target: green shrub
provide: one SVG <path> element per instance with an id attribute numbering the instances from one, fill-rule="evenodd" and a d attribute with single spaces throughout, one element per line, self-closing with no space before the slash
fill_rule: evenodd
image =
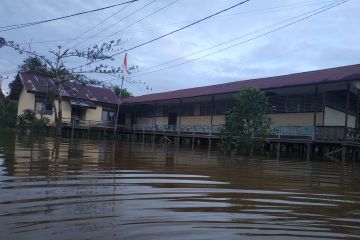
<path id="1" fill-rule="evenodd" d="M 267 98 L 264 92 L 253 88 L 252 88 L 242 90 L 234 96 L 235 100 L 235 106 L 228 111 L 225 116 L 225 123 L 221 131 L 221 140 L 219 144 L 220 149 L 224 154 L 229 154 L 235 149 L 242 152 L 251 153 L 255 150 L 261 148 L 266 136 L 267 135 L 271 125 L 271 119 L 266 115 L 267 107 Z"/>
<path id="2" fill-rule="evenodd" d="M 16 127 L 17 119 L 17 103 L 18 102 L 6 99 L 4 100 L 4 104 L 0 106 L 0 128 L 3 129 L 12 129 Z"/>
<path id="3" fill-rule="evenodd" d="M 30 130 L 32 132 L 43 132 L 45 131 L 47 126 L 49 123 L 49 119 L 45 117 L 41 116 L 40 118 L 37 118 L 35 113 L 32 111 L 28 109 L 27 109 L 23 111 L 23 113 L 18 116 L 18 126 L 21 130 L 26 131 Z"/>

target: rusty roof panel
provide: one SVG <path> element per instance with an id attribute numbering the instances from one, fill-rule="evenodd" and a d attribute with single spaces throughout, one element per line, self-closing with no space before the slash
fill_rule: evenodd
<path id="1" fill-rule="evenodd" d="M 72 98 L 87 100 L 105 103 L 112 104 L 117 104 L 118 100 L 116 95 L 109 89 L 99 87 L 87 86 L 82 84 L 71 82 L 65 82 L 63 86 L 60 91 L 62 96 Z M 28 91 L 38 93 L 47 93 L 55 88 L 55 84 L 54 80 L 46 77 L 34 75 L 29 73 L 20 72 L 19 76 L 24 87 Z"/>

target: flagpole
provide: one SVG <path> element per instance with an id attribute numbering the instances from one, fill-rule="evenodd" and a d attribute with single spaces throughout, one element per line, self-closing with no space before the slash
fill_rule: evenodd
<path id="1" fill-rule="evenodd" d="M 118 122 L 119 110 L 121 102 L 122 95 L 123 89 L 123 84 L 125 76 L 125 75 L 124 73 L 122 79 L 121 83 L 120 94 L 119 93 L 118 103 L 116 117 L 114 129 L 114 140 L 116 137 L 117 124 Z"/>
<path id="2" fill-rule="evenodd" d="M 120 94 L 119 94 L 117 110 L 115 123 L 114 130 L 114 139 L 116 139 L 116 133 L 118 120 L 120 104 L 121 104 L 121 100 L 123 91 L 123 85 L 125 78 L 126 75 L 127 77 L 127 53 L 125 53 L 124 59 L 123 70 L 123 74 L 121 83 Z"/>

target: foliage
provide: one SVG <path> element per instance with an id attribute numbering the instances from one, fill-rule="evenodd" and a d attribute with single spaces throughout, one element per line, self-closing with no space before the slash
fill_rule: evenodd
<path id="1" fill-rule="evenodd" d="M 121 98 L 127 98 L 132 96 L 132 92 L 131 94 L 126 88 L 122 89 L 121 88 L 117 86 L 113 86 L 112 89 L 115 94 L 116 94 L 119 98 L 121 94 Z"/>
<path id="2" fill-rule="evenodd" d="M 23 111 L 23 113 L 18 116 L 18 125 L 21 130 L 25 130 L 26 131 L 28 130 L 36 132 L 41 132 L 45 130 L 49 122 L 49 119 L 45 117 L 41 116 L 40 118 L 37 118 L 35 113 L 32 111 L 28 109 L 27 109 Z"/>
<path id="3" fill-rule="evenodd" d="M 114 60 L 112 52 L 122 50 L 117 48 L 122 44 L 122 40 L 112 40 L 108 42 L 88 48 L 85 50 L 74 50 L 58 46 L 56 50 L 51 50 L 49 51 L 51 58 L 45 57 L 44 55 L 40 55 L 32 49 L 30 43 L 28 48 L 23 47 L 13 41 L 9 41 L 4 38 L 0 37 L 0 48 L 5 47 L 12 48 L 20 54 L 27 54 L 33 57 L 25 61 L 20 67 L 27 71 L 39 71 L 51 77 L 55 86 L 54 92 L 49 95 L 52 101 L 54 111 L 55 123 L 57 135 L 61 135 L 62 119 L 62 96 L 61 92 L 65 82 L 74 81 L 78 80 L 83 82 L 84 78 L 84 73 L 102 73 L 114 75 L 123 73 L 121 68 L 116 68 L 101 64 L 93 68 L 86 71 L 82 71 L 82 66 L 90 68 L 90 65 L 92 65 L 99 61 L 108 60 Z M 85 60 L 86 63 L 80 66 L 67 69 L 64 65 L 64 62 L 71 58 L 76 58 Z M 73 71 L 77 68 L 77 72 Z M 57 101 L 57 106 L 54 102 Z M 43 62 L 39 61 L 40 58 Z"/>
<path id="4" fill-rule="evenodd" d="M 3 105 L 0 106 L 0 128 L 4 129 L 8 129 L 15 128 L 17 121 L 17 102 L 8 99 L 4 99 L 4 101 Z"/>
<path id="5" fill-rule="evenodd" d="M 249 88 L 250 89 L 245 89 L 234 95 L 235 102 L 235 106 L 226 113 L 225 119 L 225 123 L 221 131 L 222 137 L 219 145 L 221 150 L 226 154 L 230 154 L 232 150 L 236 149 L 236 150 L 248 153 L 261 146 L 270 128 L 271 120 L 266 114 L 267 106 L 267 98 L 264 93 L 257 89 Z"/>
<path id="6" fill-rule="evenodd" d="M 43 60 L 36 56 L 29 56 L 24 60 L 22 64 L 18 66 L 20 72 L 26 72 L 31 73 L 37 75 L 48 77 L 53 77 L 53 74 L 46 64 Z"/>

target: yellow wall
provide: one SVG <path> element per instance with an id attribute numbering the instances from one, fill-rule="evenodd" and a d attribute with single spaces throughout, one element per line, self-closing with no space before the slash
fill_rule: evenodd
<path id="1" fill-rule="evenodd" d="M 211 123 L 211 116 L 185 116 L 181 117 L 181 125 L 210 125 Z"/>
<path id="2" fill-rule="evenodd" d="M 22 113 L 25 109 L 35 110 L 35 94 L 29 93 L 28 93 L 23 89 L 20 94 L 19 98 L 18 109 L 18 115 Z M 86 112 L 85 116 L 85 120 L 100 121 L 101 121 L 102 111 L 102 106 L 97 106 L 96 109 L 87 109 Z M 62 116 L 64 120 L 65 122 L 66 120 L 71 118 L 71 106 L 69 102 L 63 100 L 62 103 Z M 49 119 L 51 124 L 54 123 L 54 114 L 52 115 L 42 115 L 45 117 Z M 58 109 L 58 102 L 56 99 L 55 104 L 57 111 Z M 37 114 L 36 114 L 38 118 L 41 115 Z"/>
<path id="3" fill-rule="evenodd" d="M 63 121 L 68 122 L 70 122 L 71 114 L 71 106 L 69 102 L 63 100 L 61 106 L 62 104 L 62 115 Z M 55 115 L 54 113 L 51 115 L 43 115 L 43 117 L 45 117 L 49 119 L 50 120 L 50 124 L 53 124 L 55 121 Z M 58 112 L 58 107 L 59 105 L 57 100 L 55 100 L 56 111 L 57 110 Z M 40 114 L 36 114 L 37 117 L 40 117 Z"/>
<path id="4" fill-rule="evenodd" d="M 211 122 L 211 117 L 209 116 L 183 116 L 182 115 L 180 124 L 183 125 L 209 125 Z M 141 117 L 137 118 L 137 124 L 142 125 L 140 124 L 152 125 L 153 123 L 153 117 Z M 213 116 L 213 125 L 217 125 L 224 124 L 225 120 L 225 116 L 223 115 L 216 115 L 218 116 Z M 159 125 L 167 125 L 168 123 L 168 117 L 156 117 L 156 124 Z M 177 124 L 179 124 L 180 118 L 179 116 L 177 119 Z M 130 124 L 130 119 L 128 123 L 126 124 Z"/>
<path id="5" fill-rule="evenodd" d="M 213 116 L 213 125 L 220 125 L 225 124 L 225 115 L 217 115 Z"/>
<path id="6" fill-rule="evenodd" d="M 168 123 L 168 117 L 156 117 L 156 124 L 159 125 L 167 125 Z"/>
<path id="7" fill-rule="evenodd" d="M 281 113 L 277 114 L 268 114 L 273 121 L 273 125 L 299 125 L 297 126 L 313 125 L 314 113 Z M 181 125 L 210 125 L 211 121 L 211 116 L 181 116 Z M 214 115 L 213 118 L 213 125 L 220 125 L 225 123 L 225 115 Z M 138 118 L 136 123 L 141 124 L 153 125 L 153 118 Z M 318 127 L 323 125 L 323 112 L 316 112 L 316 123 Z M 168 117 L 156 117 L 156 125 L 168 125 Z M 178 125 L 179 123 L 179 116 L 178 118 Z"/>
<path id="8" fill-rule="evenodd" d="M 35 106 L 35 95 L 30 93 L 27 93 L 25 89 L 23 88 L 21 92 L 19 97 L 18 108 L 18 116 L 20 113 L 21 115 L 23 111 L 27 109 L 34 110 Z"/>
<path id="9" fill-rule="evenodd" d="M 272 120 L 274 125 L 297 125 L 301 126 L 308 125 L 313 125 L 314 117 L 314 113 L 283 113 L 279 114 L 268 114 L 268 116 L 270 116 Z M 317 116 L 317 125 L 322 125 L 322 121 L 323 117 L 321 112 L 318 112 L 316 116 Z"/>
<path id="10" fill-rule="evenodd" d="M 85 120 L 97 121 L 101 121 L 102 119 L 101 120 L 102 114 L 102 106 L 96 106 L 96 109 L 87 109 L 86 112 L 85 116 Z"/>
<path id="11" fill-rule="evenodd" d="M 137 118 L 137 124 L 142 125 L 153 125 L 153 118 L 151 117 L 142 117 L 140 118 L 141 117 Z"/>

